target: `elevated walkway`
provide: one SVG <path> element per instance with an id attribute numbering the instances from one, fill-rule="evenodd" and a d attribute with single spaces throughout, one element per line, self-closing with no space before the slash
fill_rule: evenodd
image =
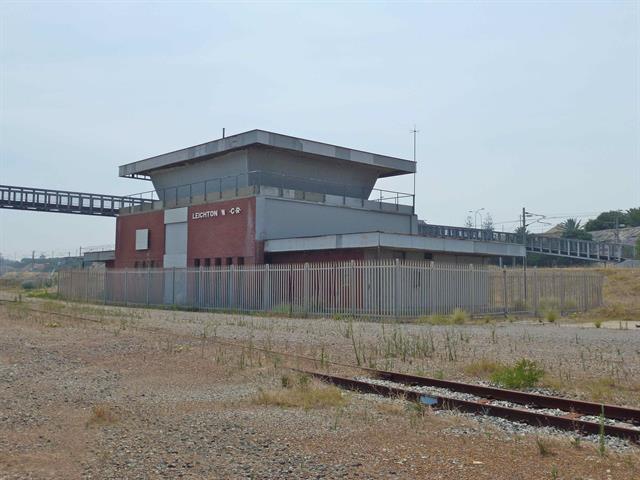
<path id="1" fill-rule="evenodd" d="M 135 207 L 144 210 L 153 208 L 153 200 L 134 197 L 77 192 L 17 186 L 0 185 L 0 208 L 74 214 L 114 217 L 118 215 L 120 209 L 125 208 Z"/>
<path id="2" fill-rule="evenodd" d="M 526 252 L 601 262 L 618 262 L 634 258 L 635 254 L 633 246 L 609 242 L 601 242 L 553 237 L 541 235 L 529 234 L 526 240 Z M 517 234 L 462 227 L 457 227 L 427 224 L 421 221 L 419 225 L 419 234 L 428 237 L 446 238 L 490 242 L 497 242 L 517 244 L 522 244 L 522 237 Z"/>

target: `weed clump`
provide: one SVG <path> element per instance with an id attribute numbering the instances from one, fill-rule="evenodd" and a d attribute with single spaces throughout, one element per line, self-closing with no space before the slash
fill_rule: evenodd
<path id="1" fill-rule="evenodd" d="M 463 310 L 458 308 L 456 308 L 453 312 L 451 316 L 451 320 L 453 324 L 462 324 L 468 321 L 469 319 L 469 314 Z"/>
<path id="2" fill-rule="evenodd" d="M 86 427 L 93 425 L 106 425 L 114 423 L 117 421 L 117 417 L 110 407 L 106 405 L 94 405 L 92 408 L 91 414 L 89 418 L 86 423 Z"/>
<path id="3" fill-rule="evenodd" d="M 536 445 L 538 449 L 539 454 L 544 457 L 548 456 L 553 454 L 553 453 L 550 446 L 546 441 L 539 437 L 536 437 Z"/>
<path id="4" fill-rule="evenodd" d="M 484 358 L 469 364 L 464 367 L 464 372 L 469 375 L 473 376 L 477 376 L 486 377 L 494 374 L 505 366 L 495 361 Z"/>
<path id="5" fill-rule="evenodd" d="M 436 314 L 428 315 L 420 318 L 417 323 L 421 324 L 436 325 L 442 325 L 463 324 L 469 320 L 470 316 L 464 309 L 456 308 L 450 315 Z"/>
<path id="6" fill-rule="evenodd" d="M 282 388 L 271 390 L 260 389 L 254 398 L 254 402 L 259 405 L 302 408 L 306 410 L 314 408 L 339 407 L 343 406 L 347 401 L 340 390 L 334 386 L 314 385 L 311 381 L 310 377 L 302 375 L 295 381 L 288 376 L 281 377 L 281 382 Z"/>
<path id="7" fill-rule="evenodd" d="M 556 321 L 558 317 L 558 313 L 555 309 L 550 309 L 545 312 L 544 316 L 546 321 L 552 323 Z"/>
<path id="8" fill-rule="evenodd" d="M 507 388 L 521 389 L 534 387 L 538 383 L 545 373 L 543 368 L 539 367 L 535 361 L 525 359 L 521 359 L 512 367 L 504 366 L 495 371 L 491 376 L 491 380 L 495 383 Z"/>

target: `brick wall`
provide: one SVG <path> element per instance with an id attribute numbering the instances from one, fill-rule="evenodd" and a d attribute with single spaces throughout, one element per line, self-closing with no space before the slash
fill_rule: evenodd
<path id="1" fill-rule="evenodd" d="M 255 241 L 255 197 L 251 197 L 189 207 L 188 224 L 188 266 L 193 267 L 197 258 L 201 266 L 205 266 L 205 259 L 210 259 L 211 266 L 215 264 L 215 260 L 219 259 L 224 266 L 229 258 L 233 264 L 238 264 L 240 259 L 246 264 L 262 263 L 263 259 L 261 246 Z"/>
<path id="2" fill-rule="evenodd" d="M 140 268 L 143 262 L 147 267 L 152 261 L 154 267 L 161 267 L 165 248 L 164 237 L 164 211 L 153 211 L 149 212 L 126 215 L 117 217 L 116 224 L 116 258 L 113 266 L 116 268 L 133 268 L 137 261 Z M 136 229 L 149 229 L 149 250 L 136 251 L 135 246 Z"/>
<path id="3" fill-rule="evenodd" d="M 364 253 L 363 249 L 341 249 L 339 250 L 322 250 L 298 252 L 287 252 L 265 253 L 265 263 L 275 264 L 282 263 L 302 263 L 325 262 L 357 260 L 364 260 Z"/>

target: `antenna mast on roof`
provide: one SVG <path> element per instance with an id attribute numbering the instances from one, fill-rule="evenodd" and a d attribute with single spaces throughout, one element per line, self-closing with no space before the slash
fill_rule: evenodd
<path id="1" fill-rule="evenodd" d="M 416 184 L 417 162 L 416 152 L 417 138 L 417 133 L 420 131 L 416 129 L 416 125 L 414 123 L 414 128 L 410 131 L 413 135 L 413 160 L 415 164 L 415 168 L 413 176 L 413 212 L 415 215 L 415 200 Z"/>

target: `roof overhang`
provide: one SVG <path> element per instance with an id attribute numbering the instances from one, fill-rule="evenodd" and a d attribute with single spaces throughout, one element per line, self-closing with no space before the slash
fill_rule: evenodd
<path id="1" fill-rule="evenodd" d="M 375 167 L 381 172 L 380 177 L 392 176 L 413 173 L 417 170 L 415 162 L 400 158 L 387 156 L 294 137 L 261 130 L 252 130 L 246 132 L 134 162 L 119 167 L 119 176 L 133 178 L 147 178 L 152 171 L 167 168 L 179 166 L 216 157 L 232 151 L 238 150 L 257 145 L 269 148 L 279 149 L 302 153 L 308 155 L 327 158 Z"/>
<path id="2" fill-rule="evenodd" d="M 410 250 L 472 255 L 495 256 L 506 256 L 523 257 L 525 253 L 525 247 L 519 244 L 483 241 L 425 237 L 416 235 L 385 233 L 379 232 L 367 232 L 365 233 L 356 233 L 294 238 L 273 239 L 265 241 L 264 250 L 271 253 L 282 252 L 362 248 L 389 248 L 401 250 Z"/>

